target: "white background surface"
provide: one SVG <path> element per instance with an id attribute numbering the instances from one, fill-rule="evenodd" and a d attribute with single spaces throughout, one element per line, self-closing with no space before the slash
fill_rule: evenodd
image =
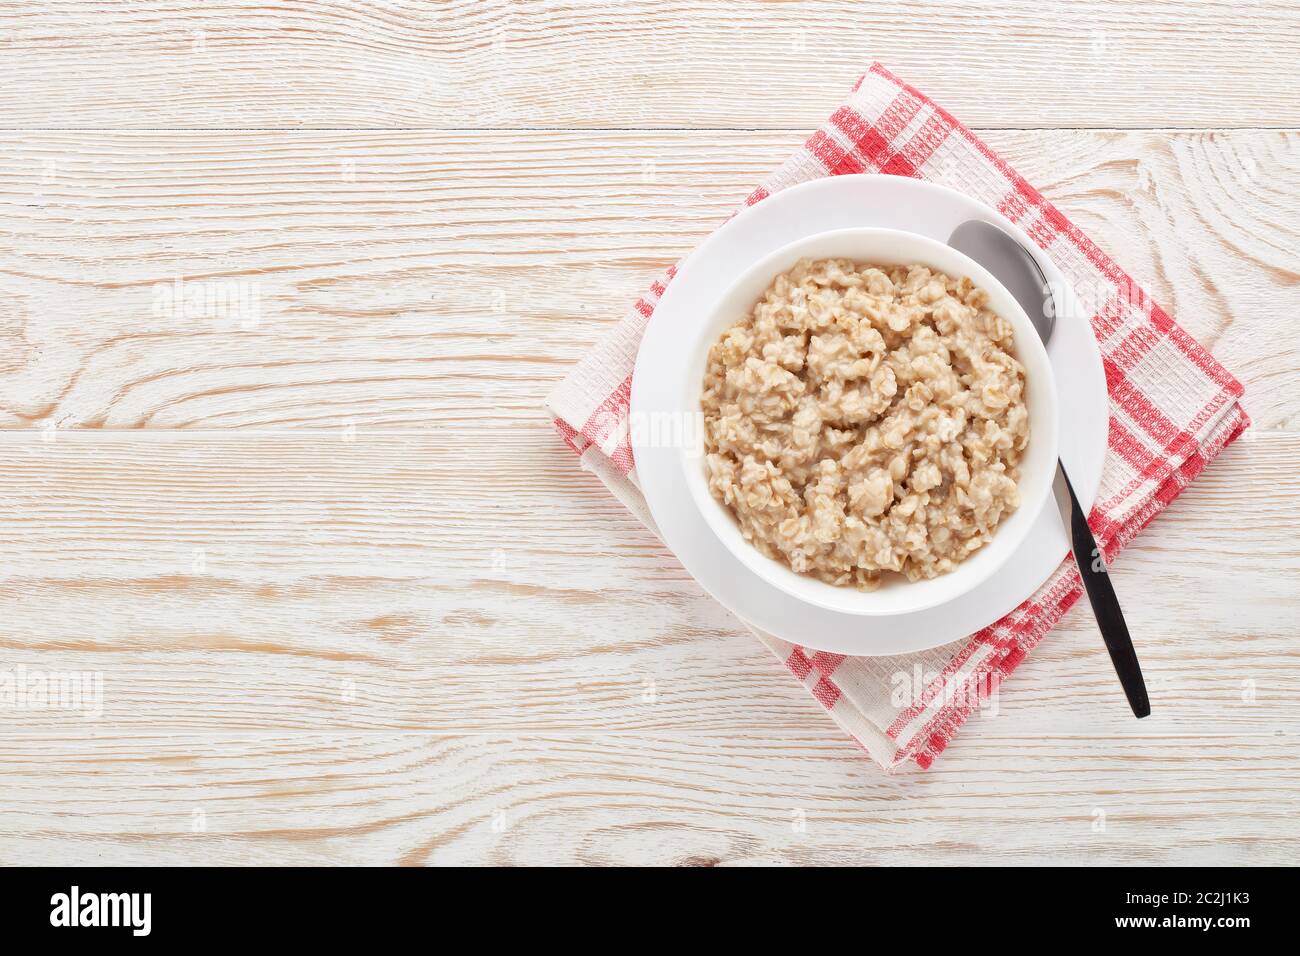
<path id="1" fill-rule="evenodd" d="M 1288 3 L 325 3 L 145 3 L 0 6 L 0 497 L 0 668 L 99 670 L 106 698 L 101 719 L 39 709 L 0 711 L 0 862 L 482 862 L 1283 863 L 1297 858 L 1300 729 L 1297 373 L 1300 19 Z M 886 778 L 573 459 L 539 416 L 541 396 L 657 272 L 702 239 L 831 109 L 874 56 L 967 122 L 1092 236 L 1244 381 L 1255 426 L 1122 556 L 1113 573 L 1151 685 L 1153 717 L 1131 720 L 1087 611 L 1077 607 L 1003 689 L 998 715 L 973 721 L 929 772 Z M 154 290 L 181 277 L 259 296 L 254 328 L 167 314 Z"/>

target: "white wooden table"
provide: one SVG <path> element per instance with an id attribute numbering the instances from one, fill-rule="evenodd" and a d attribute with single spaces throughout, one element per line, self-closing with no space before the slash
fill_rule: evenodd
<path id="1" fill-rule="evenodd" d="M 0 6 L 0 673 L 86 671 L 103 676 L 101 716 L 33 705 L 0 707 L 0 863 L 1044 863 L 1285 863 L 1300 852 L 1300 533 L 1300 284 L 1300 10 L 1294 3 L 1106 3 L 356 2 L 84 3 Z M 929 772 L 888 777 L 864 758 L 805 693 L 570 456 L 538 411 L 543 394 L 657 271 L 699 242 L 821 120 L 874 57 L 971 124 L 1134 275 L 1244 381 L 1255 426 L 1126 552 L 1113 571 L 1152 687 L 1154 716 L 1133 722 L 1086 610 L 1076 608 L 1003 689 L 999 716 L 973 721 Z"/>

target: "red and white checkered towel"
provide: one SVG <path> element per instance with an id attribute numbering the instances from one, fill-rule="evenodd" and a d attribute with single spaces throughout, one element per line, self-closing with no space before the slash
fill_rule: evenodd
<path id="1" fill-rule="evenodd" d="M 949 186 L 996 208 L 1041 245 L 1072 283 L 1100 344 L 1112 408 L 1103 481 L 1089 522 L 1109 561 L 1250 423 L 1239 402 L 1243 387 L 1152 300 L 1103 252 L 980 139 L 924 96 L 875 63 L 856 85 L 846 103 L 744 204 L 749 206 L 791 185 L 827 175 L 874 172 L 916 177 Z M 910 761 L 927 768 L 967 717 L 1053 627 L 1083 592 L 1077 569 L 1068 559 L 1030 599 L 993 625 L 960 641 L 923 653 L 868 659 L 816 652 L 755 632 L 849 734 L 882 766 L 891 770 Z M 654 527 L 638 487 L 626 422 L 633 369 L 640 338 L 674 269 L 670 269 L 550 394 L 546 405 L 562 435 L 580 457 L 649 528 Z"/>

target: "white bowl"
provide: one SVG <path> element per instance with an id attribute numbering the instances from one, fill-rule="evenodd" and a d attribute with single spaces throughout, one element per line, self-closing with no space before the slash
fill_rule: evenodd
<path id="1" fill-rule="evenodd" d="M 932 579 L 912 582 L 899 575 L 886 575 L 881 587 L 873 592 L 838 586 L 795 572 L 781 562 L 764 556 L 745 540 L 731 513 L 710 494 L 699 449 L 682 442 L 680 456 L 690 494 L 708 527 L 738 560 L 768 583 L 800 601 L 835 612 L 872 616 L 906 613 L 940 605 L 960 597 L 993 575 L 1013 557 L 1040 513 L 1051 488 L 1058 457 L 1058 419 L 1056 386 L 1045 348 L 1025 313 L 1006 289 L 974 260 L 934 239 L 899 230 L 875 228 L 853 228 L 815 234 L 778 249 L 746 270 L 703 320 L 689 352 L 683 408 L 700 409 L 708 351 L 725 330 L 748 314 L 775 277 L 803 259 L 844 258 L 860 263 L 888 265 L 923 264 L 954 277 L 966 276 L 987 293 L 989 307 L 1013 325 L 1016 356 L 1025 369 L 1026 401 L 1030 423 L 1030 439 L 1020 466 L 1020 506 L 1000 523 L 991 540 L 951 572 Z"/>

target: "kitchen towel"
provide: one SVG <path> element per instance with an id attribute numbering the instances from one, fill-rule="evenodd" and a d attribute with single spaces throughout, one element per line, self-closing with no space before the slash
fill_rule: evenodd
<path id="1" fill-rule="evenodd" d="M 745 201 L 746 207 L 792 185 L 832 174 L 877 173 L 911 176 L 948 186 L 986 203 L 1020 226 L 1052 259 L 1071 282 L 1100 344 L 1110 400 L 1109 440 L 1101 487 L 1089 522 L 1108 561 L 1177 496 L 1216 455 L 1246 429 L 1250 421 L 1238 401 L 1243 387 L 1071 222 L 982 141 L 940 107 L 875 63 L 828 122 Z M 1001 684 L 1083 593 L 1074 562 L 1066 559 L 1039 590 L 1004 618 L 967 638 L 923 653 L 884 657 L 852 657 L 809 650 L 755 630 L 755 634 L 871 757 L 890 771 L 913 763 L 926 769 L 968 717 L 989 701 Z M 546 407 L 562 437 L 609 489 L 653 531 L 654 525 L 638 487 L 627 419 L 633 367 L 641 336 L 675 270 L 670 268 L 549 395 Z"/>

